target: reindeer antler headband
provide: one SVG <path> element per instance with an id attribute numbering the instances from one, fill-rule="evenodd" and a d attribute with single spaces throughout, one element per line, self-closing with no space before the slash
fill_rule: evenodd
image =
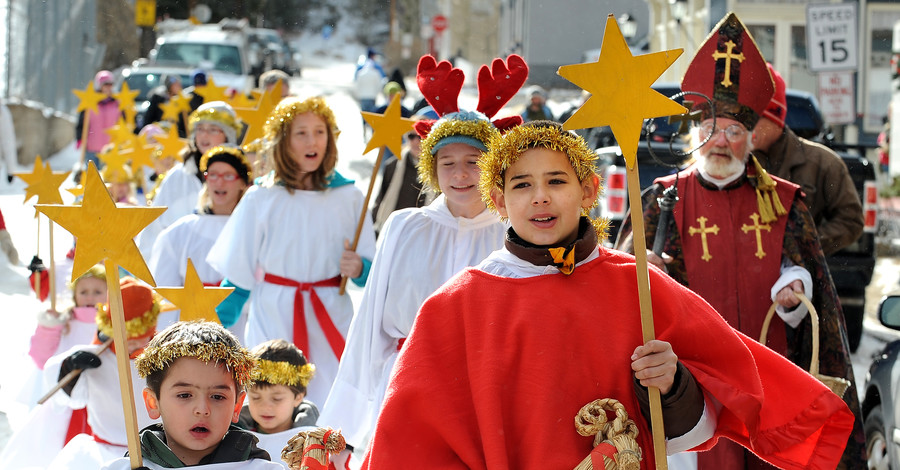
<path id="1" fill-rule="evenodd" d="M 420 59 L 417 71 L 417 83 L 422 94 L 441 119 L 417 121 L 414 126 L 417 133 L 423 138 L 418 166 L 419 179 L 436 192 L 440 190 L 434 165 L 435 155 L 440 148 L 451 143 L 464 143 L 485 151 L 492 137 L 522 123 L 520 115 L 489 121 L 518 91 L 525 82 L 528 75 L 528 66 L 521 56 L 513 54 L 505 60 L 496 57 L 490 67 L 482 65 L 479 70 L 477 80 L 479 100 L 475 112 L 459 110 L 458 98 L 465 79 L 463 71 L 455 68 L 447 61 L 436 62 L 434 57 L 427 55 Z"/>

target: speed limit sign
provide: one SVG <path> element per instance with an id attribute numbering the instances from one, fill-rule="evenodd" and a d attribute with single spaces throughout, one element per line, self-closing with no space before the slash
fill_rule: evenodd
<path id="1" fill-rule="evenodd" d="M 854 70 L 857 66 L 857 3 L 839 3 L 835 4 L 807 4 L 807 49 L 808 67 L 812 72 Z"/>

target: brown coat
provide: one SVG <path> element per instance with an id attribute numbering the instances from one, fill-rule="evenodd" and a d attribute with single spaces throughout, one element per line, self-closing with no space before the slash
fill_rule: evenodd
<path id="1" fill-rule="evenodd" d="M 823 252 L 829 255 L 856 241 L 862 233 L 864 225 L 863 211 L 859 197 L 847 168 L 842 159 L 831 150 L 823 145 L 799 137 L 786 126 L 780 138 L 772 144 L 768 152 L 757 150 L 753 152 L 763 167 L 772 174 L 798 184 L 804 194 L 803 199 L 815 222 Z"/>

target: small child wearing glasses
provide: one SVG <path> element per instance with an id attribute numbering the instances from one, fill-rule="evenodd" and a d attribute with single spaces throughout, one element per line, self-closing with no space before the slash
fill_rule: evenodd
<path id="1" fill-rule="evenodd" d="M 226 144 L 211 148 L 200 158 L 199 167 L 205 178 L 200 194 L 197 212 L 182 217 L 163 231 L 155 241 L 148 264 L 156 282 L 161 286 L 183 286 L 185 279 L 188 258 L 190 258 L 202 283 L 209 285 L 218 285 L 222 280 L 222 275 L 206 262 L 206 257 L 250 183 L 252 176 L 250 164 L 242 150 L 238 147 Z M 161 330 L 178 319 L 178 311 L 161 313 L 157 327 Z M 242 335 L 242 321 L 230 329 L 233 333 Z"/>

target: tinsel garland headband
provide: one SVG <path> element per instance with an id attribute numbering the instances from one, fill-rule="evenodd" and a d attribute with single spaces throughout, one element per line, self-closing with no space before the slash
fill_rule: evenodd
<path id="1" fill-rule="evenodd" d="M 301 366 L 292 364 L 284 361 L 274 361 L 259 359 L 257 368 L 253 370 L 251 377 L 254 382 L 264 382 L 275 385 L 298 386 L 307 387 L 316 370 L 315 365 L 308 363 Z"/>
<path id="2" fill-rule="evenodd" d="M 192 357 L 204 362 L 224 363 L 226 367 L 233 375 L 239 390 L 243 389 L 252 383 L 251 374 L 256 365 L 256 360 L 246 348 L 230 346 L 220 342 L 212 343 L 194 343 L 172 342 L 161 345 L 147 347 L 144 351 L 135 361 L 135 366 L 140 376 L 144 378 L 171 365 L 177 359 L 183 357 Z"/>

